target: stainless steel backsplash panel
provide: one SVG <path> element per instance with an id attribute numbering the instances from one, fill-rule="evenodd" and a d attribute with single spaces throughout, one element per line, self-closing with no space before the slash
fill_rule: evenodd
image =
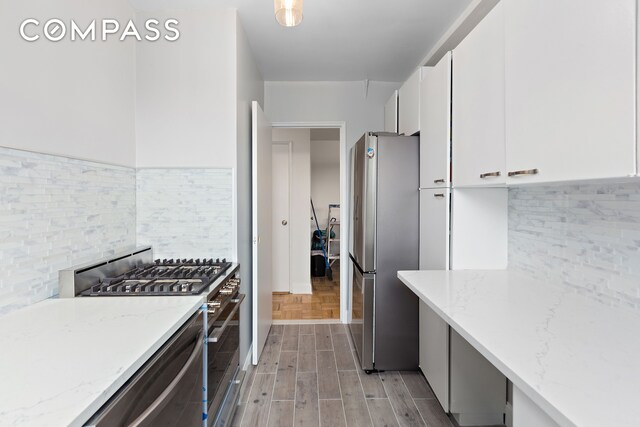
<path id="1" fill-rule="evenodd" d="M 59 271 L 59 298 L 69 298 L 74 297 L 96 284 L 103 278 L 117 276 L 137 266 L 153 262 L 153 251 L 151 246 L 135 248 L 135 250 L 120 253 L 95 261 L 75 266 Z"/>

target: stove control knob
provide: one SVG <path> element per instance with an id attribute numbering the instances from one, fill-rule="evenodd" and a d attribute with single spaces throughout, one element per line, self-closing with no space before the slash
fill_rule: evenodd
<path id="1" fill-rule="evenodd" d="M 217 258 L 216 261 L 216 263 L 220 263 L 220 258 Z"/>

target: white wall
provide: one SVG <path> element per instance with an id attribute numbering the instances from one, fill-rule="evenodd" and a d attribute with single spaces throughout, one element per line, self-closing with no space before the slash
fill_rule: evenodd
<path id="1" fill-rule="evenodd" d="M 328 213 L 328 204 L 340 204 L 340 140 L 331 141 L 311 140 L 311 196 L 314 202 L 316 214 L 321 228 L 325 229 L 327 225 Z M 334 214 L 338 220 L 340 211 L 336 210 Z M 310 228 L 315 231 L 315 221 Z"/>
<path id="2" fill-rule="evenodd" d="M 0 127 L 0 146 L 128 166 L 135 165 L 135 125 L 134 121 L 135 49 L 133 41 L 120 42 L 116 37 L 106 42 L 71 41 L 67 38 L 55 44 L 42 37 L 34 42 L 24 41 L 19 34 L 20 23 L 27 18 L 35 18 L 43 22 L 54 17 L 68 23 L 72 19 L 82 24 L 104 17 L 118 19 L 124 22 L 133 17 L 133 11 L 127 0 L 93 0 L 89 2 L 74 0 L 34 0 L 22 1 L 0 0 L 0 116 L 2 120 Z"/>
<path id="3" fill-rule="evenodd" d="M 364 82 L 265 82 L 265 111 L 271 120 L 275 122 L 346 121 L 346 146 L 351 147 L 366 131 L 376 131 L 384 129 L 384 105 L 394 90 L 398 89 L 401 84 L 392 82 L 379 82 L 373 81 L 369 83 L 368 94 L 365 95 L 365 87 Z"/>
<path id="4" fill-rule="evenodd" d="M 137 16 L 139 22 L 151 17 L 161 20 L 172 17 L 178 20 L 181 33 L 179 40 L 173 42 L 137 43 L 136 132 L 137 167 L 193 167 L 198 168 L 213 167 L 226 168 L 235 167 L 236 157 L 236 35 L 236 11 L 232 9 L 206 8 L 174 10 L 138 11 Z"/>
<path id="5" fill-rule="evenodd" d="M 241 309 L 242 324 L 240 353 L 243 357 L 248 353 L 251 342 L 252 307 L 252 225 L 251 168 L 251 145 L 252 141 L 251 126 L 251 101 L 256 100 L 264 107 L 264 82 L 254 60 L 252 51 L 240 22 L 238 19 L 236 28 L 237 100 L 237 167 L 235 175 L 236 200 L 235 211 L 237 258 L 241 265 L 240 274 L 242 280 L 241 285 L 241 290 L 247 297 Z"/>
<path id="6" fill-rule="evenodd" d="M 291 292 L 298 294 L 310 294 L 312 290 L 311 286 L 310 265 L 310 255 L 311 237 L 309 232 L 311 179 L 310 148 L 310 129 L 291 129 L 273 128 L 273 141 L 282 142 L 292 141 L 292 157 L 290 213 L 290 237 L 291 245 L 290 270 Z"/>

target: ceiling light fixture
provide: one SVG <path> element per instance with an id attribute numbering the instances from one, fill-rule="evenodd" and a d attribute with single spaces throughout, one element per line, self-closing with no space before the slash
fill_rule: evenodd
<path id="1" fill-rule="evenodd" d="M 275 10 L 275 16 L 278 23 L 283 26 L 288 27 L 294 27 L 300 24 L 303 18 L 303 0 L 274 0 Z"/>

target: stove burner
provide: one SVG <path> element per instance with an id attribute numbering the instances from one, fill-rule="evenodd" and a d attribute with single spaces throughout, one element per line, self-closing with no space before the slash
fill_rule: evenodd
<path id="1" fill-rule="evenodd" d="M 161 260 L 157 259 L 154 263 L 135 268 L 117 277 L 104 279 L 83 293 L 83 295 L 94 296 L 128 296 L 151 295 L 157 296 L 176 295 L 196 295 L 201 293 L 224 273 L 232 265 L 225 259 L 221 260 L 205 259 L 181 259 L 168 259 Z M 223 289 L 230 288 L 228 283 Z"/>

